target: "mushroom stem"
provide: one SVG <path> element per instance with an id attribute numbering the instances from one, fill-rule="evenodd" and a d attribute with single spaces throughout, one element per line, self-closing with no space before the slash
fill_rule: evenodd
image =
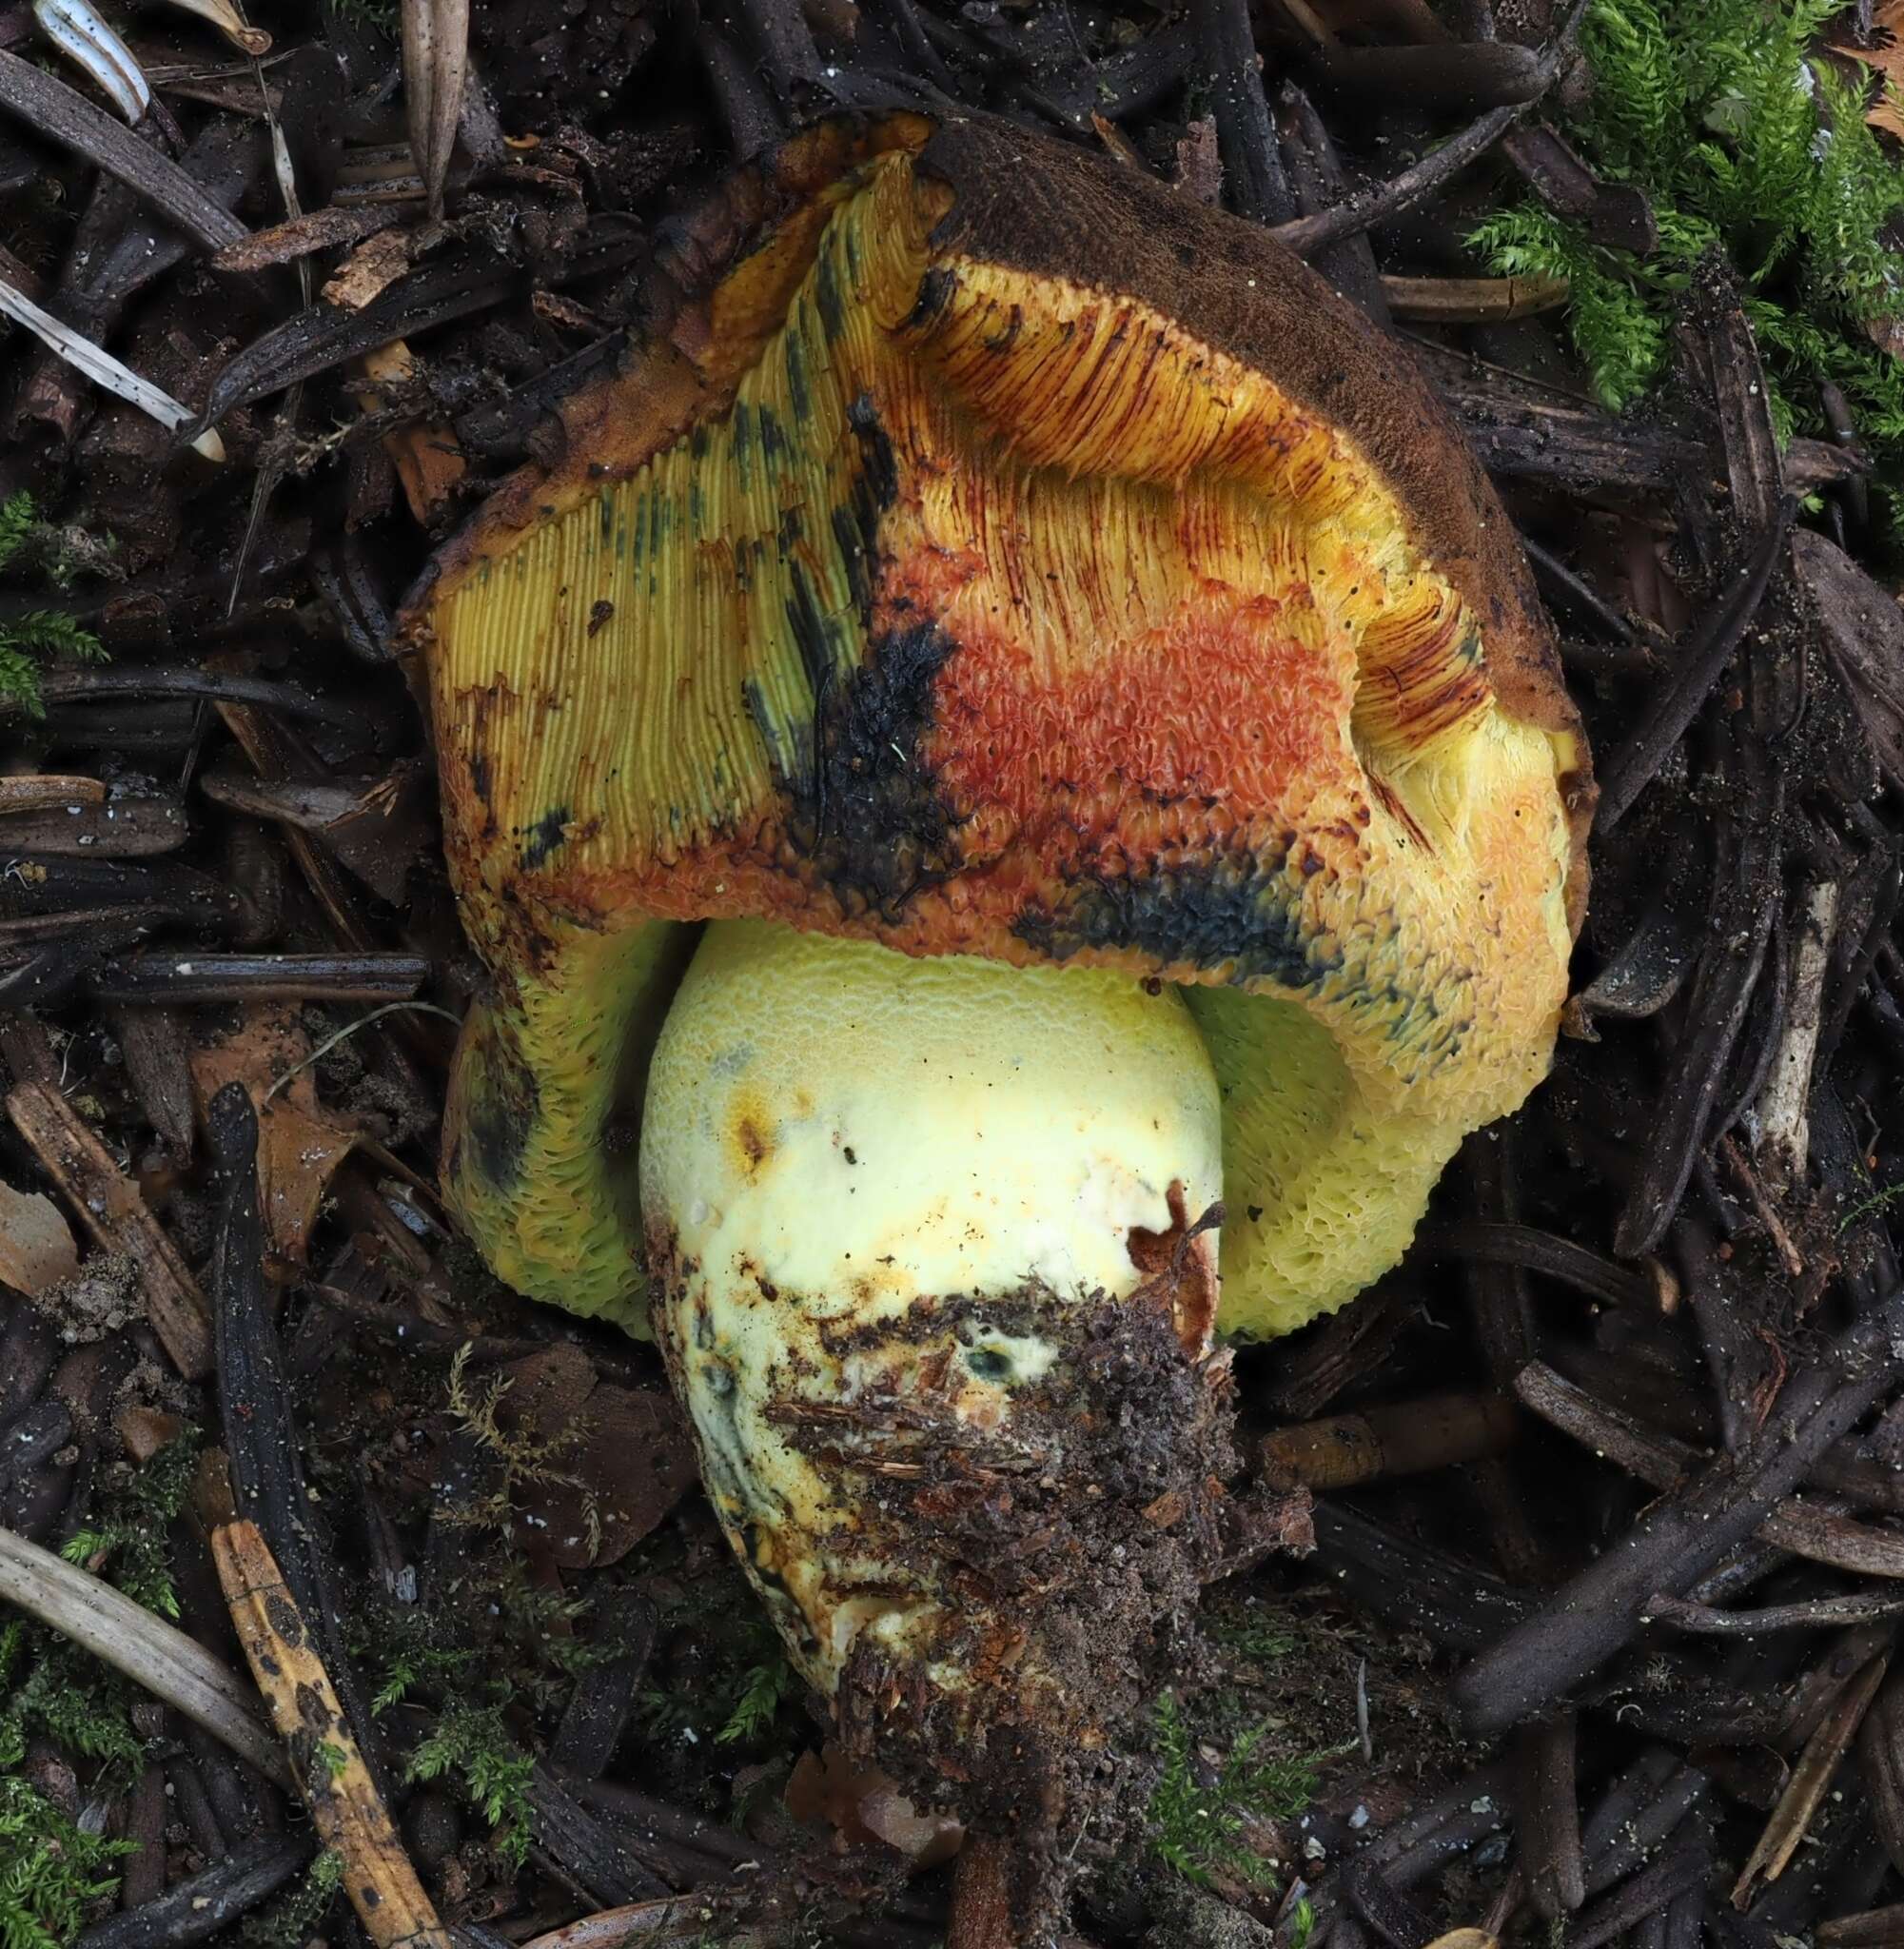
<path id="1" fill-rule="evenodd" d="M 1033 1865 L 1086 1811 L 1095 1754 L 1141 1692 L 1148 1656 L 1191 1606 L 1200 1565 L 1213 1549 L 1227 1365 L 1210 1352 L 1217 1270 L 1214 1229 L 1197 1226 L 1220 1193 L 1220 1109 L 1208 1054 L 1181 996 L 1110 971 L 1010 967 L 964 957 L 921 958 L 756 921 L 711 924 L 670 1011 L 650 1069 L 639 1171 L 658 1340 L 694 1427 L 705 1483 L 724 1528 L 806 1678 L 834 1700 L 848 1751 L 888 1766 L 928 1801 L 969 1781 L 959 1810 L 978 1831 L 1029 1830 Z"/>

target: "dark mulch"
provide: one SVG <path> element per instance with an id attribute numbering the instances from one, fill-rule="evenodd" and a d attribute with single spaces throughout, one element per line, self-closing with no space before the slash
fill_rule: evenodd
<path id="1" fill-rule="evenodd" d="M 351 11 L 280 10 L 261 62 L 182 12 L 142 11 L 129 27 L 155 105 L 132 131 L 47 74 L 24 8 L 0 30 L 0 274 L 216 424 L 227 458 L 216 466 L 14 332 L 0 355 L 0 490 L 29 490 L 83 559 L 63 595 L 16 575 L 0 623 L 63 606 L 111 657 L 49 674 L 43 718 L 7 717 L 0 795 L 0 1181 L 64 1202 L 88 1261 L 46 1306 L 0 1293 L 0 1521 L 55 1549 L 141 1492 L 128 1468 L 187 1425 L 224 1460 L 166 1507 L 182 1624 L 235 1662 L 205 1529 L 232 1496 L 265 1526 L 443 1918 L 482 1943 L 526 1940 L 618 1903 L 658 1939 L 797 1922 L 810 1939 L 923 1944 L 943 1928 L 945 1871 L 906 1875 L 924 1841 L 839 1783 L 782 1801 L 794 1755 L 818 1743 L 680 1467 L 654 1358 L 502 1293 L 446 1231 L 430 1188 L 450 1026 L 399 1008 L 326 1050 L 333 1032 L 412 997 L 456 1015 L 479 980 L 443 878 L 422 726 L 388 647 L 389 618 L 433 543 L 549 436 L 551 405 L 618 355 L 669 214 L 812 112 L 905 100 L 975 103 L 1101 146 L 1286 233 L 1427 365 L 1502 490 L 1550 602 L 1603 778 L 1592 910 L 1554 1076 L 1517 1119 L 1470 1142 L 1406 1264 L 1341 1315 L 1239 1363 L 1244 1438 L 1266 1511 L 1291 1482 L 1315 1485 L 1313 1555 L 1270 1555 L 1212 1590 L 1217 1742 L 1266 1718 L 1283 1755 L 1329 1752 L 1304 1821 L 1246 1821 L 1204 1910 L 1158 1861 L 1100 1859 L 1082 1836 L 1081 1940 L 1251 1941 L 1416 1949 L 1443 1926 L 1562 1927 L 1571 1949 L 1904 1940 L 1897 1917 L 1848 1921 L 1904 1896 L 1904 1673 L 1887 1678 L 1904 1569 L 1904 1304 L 1885 1198 L 1903 1171 L 1904 965 L 1897 943 L 1904 622 L 1864 568 L 1869 511 L 1849 446 L 1776 445 L 1739 298 L 1718 275 L 1688 305 L 1668 398 L 1623 422 L 1586 400 L 1549 319 L 1393 325 L 1384 277 L 1460 273 L 1462 223 L 1513 177 L 1619 228 L 1646 212 L 1583 174 L 1541 119 L 1572 22 L 1528 5 L 1498 41 L 1473 0 L 1458 41 L 1408 47 L 1414 4 L 1367 9 L 1372 45 L 1325 58 L 1237 0 L 1081 10 L 1061 0 L 743 0 L 727 13 L 632 0 L 478 6 L 469 88 L 440 219 L 409 162 L 398 41 Z M 186 1721 L 124 1694 L 134 1755 L 88 1753 L 29 1720 L 19 1767 L 55 1804 L 143 1847 L 89 1940 L 196 1941 L 269 1901 L 309 1852 L 299 1810 Z M 472 1750 L 514 1759 L 498 1835 L 468 1805 Z M 302 1064 L 263 1140 L 244 1100 Z M 30 1256 L 45 1221 L 8 1204 L 9 1252 Z M 271 1940 L 302 1940 L 321 1910 L 278 1911 Z M 610 1428 L 545 1455 L 537 1429 Z M 1271 1889 L 1237 1865 L 1249 1849 L 1281 1863 Z M 124 1580 L 125 1541 L 92 1557 Z M 84 538 L 118 538 L 104 573 Z"/>

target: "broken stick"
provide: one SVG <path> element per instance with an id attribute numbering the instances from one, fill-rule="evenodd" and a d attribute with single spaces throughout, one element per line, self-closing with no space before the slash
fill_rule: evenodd
<path id="1" fill-rule="evenodd" d="M 295 1779 L 322 1839 L 344 1860 L 345 1891 L 377 1949 L 453 1949 L 452 1941 L 407 1858 L 281 1571 L 256 1525 L 242 1520 L 221 1526 L 212 1534 L 213 1556 L 238 1636 L 278 1731 L 286 1743 Z"/>

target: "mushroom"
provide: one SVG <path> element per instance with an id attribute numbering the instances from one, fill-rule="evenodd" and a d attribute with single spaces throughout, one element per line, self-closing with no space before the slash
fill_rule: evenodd
<path id="1" fill-rule="evenodd" d="M 1400 351 L 1266 234 L 1110 163 L 986 117 L 827 123 L 732 182 L 675 244 L 650 330 L 618 371 L 565 406 L 562 456 L 512 481 L 438 560 L 408 612 L 435 720 L 451 873 L 493 985 L 465 1024 L 452 1083 L 442 1178 L 491 1267 L 524 1292 L 658 1338 L 726 1534 L 851 1748 L 1050 1866 L 1103 1795 L 1104 1752 L 1175 1638 L 1217 1551 L 1230 1339 L 1279 1335 L 1349 1299 L 1402 1255 L 1440 1171 L 1466 1132 L 1517 1108 L 1549 1064 L 1584 891 L 1589 758 L 1508 520 L 1437 402 Z"/>

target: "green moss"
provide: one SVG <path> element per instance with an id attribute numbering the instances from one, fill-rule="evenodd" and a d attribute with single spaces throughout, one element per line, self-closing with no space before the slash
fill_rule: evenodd
<path id="1" fill-rule="evenodd" d="M 535 1831 L 535 1810 L 527 1789 L 536 1762 L 511 1731 L 501 1703 L 454 1699 L 445 1705 L 429 1736 L 413 1751 L 405 1770 L 408 1780 L 426 1782 L 447 1778 L 490 1824 L 496 1854 L 514 1871 L 524 1866 Z"/>
<path id="2" fill-rule="evenodd" d="M 0 502 L 0 575 L 63 590 L 81 571 L 93 566 L 109 547 L 45 522 L 32 496 L 23 490 Z M 106 657 L 98 639 L 63 611 L 50 608 L 31 611 L 0 624 L 0 705 L 11 702 L 36 716 L 41 712 L 40 666 L 47 659 L 96 661 Z"/>
<path id="3" fill-rule="evenodd" d="M 748 1667 L 742 1676 L 738 1699 L 723 1726 L 716 1735 L 716 1743 L 727 1744 L 757 1740 L 772 1729 L 781 1705 L 795 1687 L 795 1677 L 788 1658 L 776 1650 L 767 1661 Z"/>
<path id="4" fill-rule="evenodd" d="M 180 1613 L 173 1586 L 168 1531 L 188 1495 L 199 1449 L 197 1430 L 189 1430 L 166 1446 L 122 1486 L 106 1492 L 97 1514 L 67 1542 L 61 1552 L 65 1560 L 101 1575 L 144 1606 L 174 1620 Z"/>
<path id="5" fill-rule="evenodd" d="M 49 1800 L 22 1778 L 0 1776 L 0 1949 L 61 1949 L 83 1930 L 88 1902 L 112 1892 L 119 1880 L 115 1861 L 137 1849 L 133 1843 L 105 1840 L 76 1827 Z"/>
<path id="6" fill-rule="evenodd" d="M 663 1606 L 659 1622 L 664 1634 L 681 1633 L 693 1641 L 701 1662 L 692 1690 L 648 1685 L 638 1696 L 635 1718 L 641 1732 L 653 1742 L 711 1738 L 716 1744 L 761 1746 L 779 1724 L 783 1709 L 799 1697 L 801 1686 L 772 1624 L 736 1569 L 723 1565 L 693 1586 L 677 1603 Z"/>
<path id="7" fill-rule="evenodd" d="M 320 1853 L 288 1890 L 264 1910 L 244 1919 L 238 1935 L 248 1949 L 304 1949 L 304 1945 L 323 1934 L 321 1926 L 343 1887 L 344 1861 L 341 1856 L 327 1849 Z"/>
<path id="8" fill-rule="evenodd" d="M 1160 1860 L 1201 1886 L 1221 1879 L 1261 1886 L 1274 1885 L 1275 1871 L 1245 1840 L 1249 1819 L 1286 1820 L 1301 1814 L 1314 1799 L 1318 1784 L 1315 1759 L 1269 1755 L 1263 1750 L 1270 1729 L 1266 1723 L 1243 1732 L 1234 1742 L 1212 1781 L 1206 1784 L 1195 1762 L 1191 1728 L 1177 1700 L 1167 1694 L 1157 1703 L 1154 1742 L 1161 1767 L 1148 1807 L 1152 1850 Z"/>
<path id="9" fill-rule="evenodd" d="M 581 1671 L 628 1654 L 619 1638 L 575 1636 L 572 1627 L 588 1620 L 590 1604 L 533 1585 L 521 1561 L 509 1553 L 473 1557 L 453 1609 L 362 1600 L 352 1618 L 352 1649 L 377 1677 L 371 1710 L 381 1715 L 402 1703 L 430 1707 L 437 1717 L 406 1762 L 407 1779 L 442 1782 L 490 1824 L 497 1856 L 512 1869 L 521 1867 L 534 1836 L 534 1810 L 526 1786 L 535 1762 L 534 1727 L 564 1703 Z"/>
<path id="10" fill-rule="evenodd" d="M 31 1738 L 47 1738 L 74 1761 L 99 1762 L 112 1775 L 104 1784 L 124 1785 L 144 1760 L 146 1745 L 131 1724 L 130 1708 L 144 1695 L 128 1681 L 56 1633 L 16 1616 L 0 1626 L 0 1768 L 18 1765 Z M 169 1528 L 188 1491 L 200 1437 L 189 1428 L 140 1468 L 109 1481 L 63 1554 L 150 1609 L 171 1618 L 179 1611 L 173 1588 Z"/>
<path id="11" fill-rule="evenodd" d="M 1666 372 L 1673 317 L 1701 261 L 1716 252 L 1735 267 L 1764 358 L 1779 433 L 1825 431 L 1818 382 L 1835 382 L 1850 400 L 1894 508 L 1904 493 L 1904 368 L 1869 341 L 1867 324 L 1904 317 L 1904 262 L 1880 233 L 1904 205 L 1904 172 L 1866 124 L 1859 92 L 1808 49 L 1847 0 L 1703 0 L 1699 7 L 1667 6 L 1653 0 L 1593 0 L 1580 34 L 1595 86 L 1568 132 L 1601 177 L 1637 186 L 1651 199 L 1660 246 L 1647 258 L 1596 244 L 1582 227 L 1530 202 L 1489 216 L 1469 238 L 1498 274 L 1565 276 L 1572 285 L 1568 327 L 1604 402 L 1618 408 L 1642 398 Z"/>

